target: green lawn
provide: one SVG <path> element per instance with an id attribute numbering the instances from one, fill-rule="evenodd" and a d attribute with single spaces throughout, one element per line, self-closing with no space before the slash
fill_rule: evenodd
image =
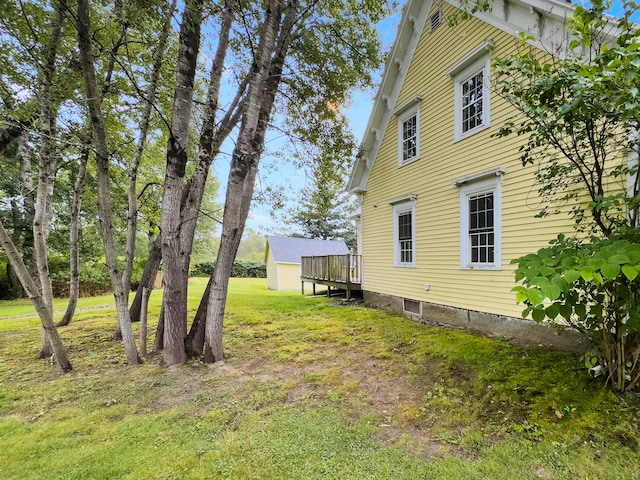
<path id="1" fill-rule="evenodd" d="M 576 356 L 537 348 L 519 348 L 508 343 L 451 329 L 427 327 L 374 309 L 330 304 L 327 299 L 267 291 L 265 280 L 232 279 L 225 329 L 226 363 L 212 366 L 195 361 L 167 369 L 158 368 L 158 357 L 150 357 L 142 367 L 126 367 L 122 345 L 111 340 L 116 318 L 113 307 L 80 311 L 71 326 L 60 329 L 75 371 L 59 376 L 46 360 L 37 360 L 41 332 L 36 318 L 5 318 L 31 312 L 26 302 L 0 302 L 0 478 L 5 479 L 205 479 L 640 479 L 638 397 L 615 398 L 598 379 L 590 379 Z M 197 278 L 190 285 L 191 316 L 206 281 Z M 106 306 L 114 302 L 108 296 L 83 300 L 79 307 Z M 159 312 L 160 292 L 155 292 L 151 301 L 151 319 Z"/>

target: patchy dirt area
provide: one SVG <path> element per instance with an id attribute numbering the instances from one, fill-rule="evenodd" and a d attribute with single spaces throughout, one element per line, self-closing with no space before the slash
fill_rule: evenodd
<path id="1" fill-rule="evenodd" d="M 425 400 L 436 388 L 437 379 L 432 375 L 414 375 L 390 370 L 390 361 L 375 358 L 358 348 L 326 355 L 326 351 L 311 362 L 280 361 L 264 357 L 238 358 L 208 366 L 194 360 L 186 365 L 169 368 L 176 383 L 166 387 L 158 402 L 163 408 L 178 405 L 208 393 L 223 402 L 246 401 L 269 390 L 280 402 L 302 407 L 336 402 L 350 409 L 354 418 L 367 418 L 379 428 L 379 440 L 386 444 L 401 443 L 415 454 L 425 458 L 448 456 L 468 456 L 465 452 L 450 441 L 450 436 L 443 437 L 432 429 L 439 423 L 436 414 L 423 407 Z M 462 381 L 468 380 L 469 374 L 461 364 L 450 368 L 451 373 Z M 440 365 L 422 365 L 421 372 L 439 372 Z M 205 410 L 209 408 L 206 399 L 198 405 Z"/>

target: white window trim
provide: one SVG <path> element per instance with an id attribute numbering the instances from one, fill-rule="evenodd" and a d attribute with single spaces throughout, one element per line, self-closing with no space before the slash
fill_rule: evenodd
<path id="1" fill-rule="evenodd" d="M 393 226 L 394 230 L 393 234 L 394 250 L 394 266 L 406 268 L 415 268 L 416 264 L 416 231 L 415 227 L 416 223 L 415 206 L 415 195 L 408 195 L 405 201 L 397 201 L 393 203 L 390 202 L 393 208 Z M 411 218 L 412 222 L 411 226 L 412 232 L 412 262 L 401 262 L 401 255 L 399 242 L 398 219 L 399 215 L 407 212 L 411 212 Z"/>
<path id="2" fill-rule="evenodd" d="M 417 300 L 406 298 L 403 297 L 402 302 L 403 300 L 403 313 L 408 315 L 421 317 L 422 315 L 422 302 Z M 413 312 L 409 310 L 406 309 L 406 306 L 407 302 L 414 302 L 417 304 L 418 308 L 418 312 Z"/>
<path id="3" fill-rule="evenodd" d="M 401 167 L 417 161 L 420 157 L 420 107 L 421 97 L 420 95 L 416 95 L 399 107 L 392 113 L 396 116 L 398 124 L 398 167 Z M 403 123 L 414 115 L 416 118 L 416 155 L 403 161 Z"/>
<path id="4" fill-rule="evenodd" d="M 504 170 L 499 166 L 500 170 L 491 170 L 478 175 L 473 181 L 457 183 L 458 181 L 451 182 L 458 187 L 460 195 L 460 267 L 464 270 L 502 270 L 502 262 L 501 248 L 502 242 L 502 174 Z M 494 199 L 494 263 L 471 263 L 471 246 L 469 236 L 469 197 L 485 193 L 493 193 Z"/>
<path id="5" fill-rule="evenodd" d="M 459 141 L 483 130 L 490 126 L 490 56 L 493 46 L 493 41 L 487 40 L 446 72 L 448 76 L 452 77 L 454 85 L 454 142 Z M 483 123 L 470 130 L 462 132 L 462 84 L 471 77 L 479 73 L 481 70 L 483 74 Z"/>

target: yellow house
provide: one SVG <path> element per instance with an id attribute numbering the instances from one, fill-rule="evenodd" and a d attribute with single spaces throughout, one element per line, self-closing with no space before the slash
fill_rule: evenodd
<path id="1" fill-rule="evenodd" d="M 301 290 L 301 260 L 302 256 L 344 255 L 350 253 L 346 244 L 341 240 L 335 241 L 331 240 L 311 239 L 291 237 L 268 236 L 265 254 L 265 260 L 267 271 L 267 288 L 271 290 Z"/>
<path id="2" fill-rule="evenodd" d="M 559 338 L 549 329 L 521 318 L 522 306 L 517 305 L 511 289 L 515 285 L 511 260 L 547 245 L 559 232 L 572 232 L 570 220 L 562 216 L 534 218 L 540 207 L 532 168 L 523 168 L 518 150 L 523 140 L 517 137 L 497 138 L 493 136 L 515 110 L 491 88 L 493 57 L 508 57 L 518 48 L 518 32 L 527 32 L 539 40 L 532 47 L 548 52 L 566 40 L 565 20 L 573 14 L 572 4 L 554 0 L 493 0 L 493 9 L 463 20 L 453 1 L 409 0 L 405 8 L 347 189 L 360 197 L 359 235 L 363 265 L 362 289 L 367 304 L 401 312 L 426 323 L 462 326 L 492 334 L 544 343 L 562 343 L 571 349 L 577 339 L 569 333 Z"/>

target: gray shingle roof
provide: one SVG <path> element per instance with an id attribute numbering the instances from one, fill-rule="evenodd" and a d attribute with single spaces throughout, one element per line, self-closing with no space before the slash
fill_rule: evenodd
<path id="1" fill-rule="evenodd" d="M 330 240 L 311 239 L 288 237 L 268 236 L 267 241 L 276 262 L 300 264 L 302 256 L 344 255 L 350 253 L 346 244 L 341 240 L 336 241 Z"/>

